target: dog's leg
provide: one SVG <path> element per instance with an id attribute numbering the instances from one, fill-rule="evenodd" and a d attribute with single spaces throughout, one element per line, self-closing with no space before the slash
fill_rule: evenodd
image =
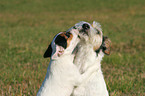
<path id="1" fill-rule="evenodd" d="M 75 87 L 72 94 L 70 95 L 72 96 L 84 96 L 85 88 L 83 85 L 80 84 L 84 84 L 85 80 L 86 82 L 88 78 L 89 80 L 89 78 L 93 72 L 97 71 L 98 69 L 99 71 L 100 65 L 99 67 L 97 63 L 96 66 L 92 66 L 87 69 L 84 73 L 80 75 L 77 82 L 76 83 L 76 87 L 75 85 L 76 89 Z"/>

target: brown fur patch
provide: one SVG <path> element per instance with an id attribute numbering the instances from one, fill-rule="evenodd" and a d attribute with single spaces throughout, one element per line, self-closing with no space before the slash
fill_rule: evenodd
<path id="1" fill-rule="evenodd" d="M 66 34 L 65 36 L 66 32 L 63 32 L 59 35 L 65 38 L 66 40 L 67 38 Z"/>
<path id="2" fill-rule="evenodd" d="M 92 47 L 94 48 L 92 49 L 97 50 L 101 47 L 97 45 L 97 46 Z"/>
<path id="3" fill-rule="evenodd" d="M 73 37 L 73 35 L 71 33 L 70 36 L 67 40 L 67 45 L 68 43 L 67 48 L 69 46 L 71 41 Z"/>
<path id="4" fill-rule="evenodd" d="M 106 49 L 104 51 L 105 54 L 109 55 L 111 51 L 111 41 L 108 37 L 104 37 L 104 42 L 103 42 L 105 46 Z"/>

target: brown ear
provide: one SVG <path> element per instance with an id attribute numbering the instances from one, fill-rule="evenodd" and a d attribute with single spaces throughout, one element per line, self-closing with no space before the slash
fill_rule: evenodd
<path id="1" fill-rule="evenodd" d="M 43 56 L 44 58 L 51 57 L 52 51 L 52 49 L 51 44 L 50 44 L 45 52 Z"/>
<path id="2" fill-rule="evenodd" d="M 107 55 L 109 55 L 111 51 L 111 41 L 108 37 L 104 36 L 103 37 L 103 45 L 102 43 L 103 52 Z"/>

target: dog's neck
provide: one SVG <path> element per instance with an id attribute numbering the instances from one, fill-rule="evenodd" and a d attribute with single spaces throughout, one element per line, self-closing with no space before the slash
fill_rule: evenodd
<path id="1" fill-rule="evenodd" d="M 64 69 L 60 67 L 62 67 L 70 64 L 73 63 L 74 57 L 72 54 L 68 55 L 63 54 L 63 56 L 62 54 L 59 58 L 55 59 L 51 59 L 50 62 L 51 65 L 48 67 L 51 67 L 50 70 L 52 72 L 58 69 L 56 68 L 60 68 L 58 70 Z M 49 72 L 49 68 L 47 71 Z"/>
<path id="2" fill-rule="evenodd" d="M 74 64 L 76 64 L 76 65 L 79 69 L 82 74 L 85 70 L 91 66 L 97 66 L 96 69 L 102 68 L 101 67 L 101 61 L 104 55 L 104 53 L 100 50 L 101 51 L 97 54 L 94 50 L 92 45 L 90 44 L 85 44 L 81 43 L 83 44 L 80 43 L 78 47 L 78 51 L 77 52 L 74 60 Z"/>

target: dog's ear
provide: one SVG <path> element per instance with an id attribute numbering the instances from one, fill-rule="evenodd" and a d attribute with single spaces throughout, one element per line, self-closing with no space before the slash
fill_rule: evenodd
<path id="1" fill-rule="evenodd" d="M 58 58 L 59 57 L 64 53 L 64 48 L 63 47 L 56 44 L 55 49 L 54 47 L 55 51 L 52 52 L 51 58 L 54 59 Z"/>
<path id="2" fill-rule="evenodd" d="M 53 51 L 51 57 L 53 59 L 55 59 L 61 56 L 64 52 L 64 51 L 67 47 L 67 40 L 64 33 L 62 33 L 62 34 L 57 36 L 55 39 L 54 43 L 53 44 Z"/>
<path id="3" fill-rule="evenodd" d="M 61 43 L 60 44 L 58 43 L 58 44 L 56 44 L 57 42 L 53 43 L 53 48 L 52 47 L 51 44 L 48 47 L 43 56 L 45 58 L 51 57 L 52 59 L 56 59 L 57 57 L 60 57 L 64 53 L 64 49 L 65 47 L 64 46 L 65 46 L 65 44 Z M 59 45 L 58 44 L 59 44 Z"/>
<path id="4" fill-rule="evenodd" d="M 52 49 L 51 44 L 50 44 L 45 52 L 43 56 L 44 58 L 51 57 L 52 51 Z"/>
<path id="5" fill-rule="evenodd" d="M 103 35 L 103 39 L 102 48 L 103 52 L 107 55 L 109 55 L 111 51 L 111 41 L 108 37 L 104 36 Z"/>

